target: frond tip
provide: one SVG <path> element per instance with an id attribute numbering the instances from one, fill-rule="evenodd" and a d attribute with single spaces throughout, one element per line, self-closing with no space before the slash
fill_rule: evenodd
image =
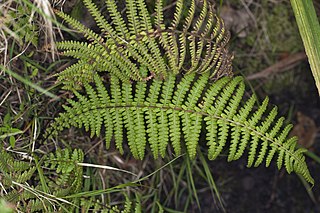
<path id="1" fill-rule="evenodd" d="M 181 78 L 170 76 L 165 80 L 153 79 L 150 83 L 140 82 L 133 84 L 124 82 L 120 83 L 116 77 L 111 77 L 108 87 L 112 93 L 108 93 L 99 75 L 94 76 L 96 88 L 86 83 L 85 87 L 89 97 L 84 96 L 76 92 L 77 100 L 69 100 L 69 106 L 64 107 L 66 111 L 56 118 L 47 132 L 54 135 L 66 128 L 73 126 L 80 128 L 84 127 L 86 131 L 90 130 L 91 136 L 98 135 L 105 128 L 107 144 L 109 144 L 113 134 L 118 149 L 123 153 L 122 144 L 126 140 L 134 157 L 142 159 L 148 143 L 155 158 L 165 155 L 167 144 L 171 143 L 177 156 L 185 147 L 190 157 L 195 158 L 200 135 L 205 135 L 208 147 L 208 157 L 212 160 L 219 156 L 224 150 L 228 150 L 228 161 L 239 159 L 248 148 L 248 167 L 258 166 L 265 160 L 267 167 L 275 157 L 279 169 L 284 165 L 288 173 L 293 171 L 303 176 L 308 182 L 313 183 L 314 181 L 309 172 L 303 154 L 305 150 L 297 147 L 295 137 L 287 139 L 292 125 L 283 126 L 283 118 L 275 120 L 278 111 L 275 107 L 267 114 L 268 99 L 264 100 L 261 106 L 255 108 L 254 104 L 256 100 L 253 96 L 241 105 L 245 89 L 242 77 L 231 78 L 227 77 L 222 78 L 214 83 L 210 83 L 208 75 L 199 75 L 191 74 Z"/>

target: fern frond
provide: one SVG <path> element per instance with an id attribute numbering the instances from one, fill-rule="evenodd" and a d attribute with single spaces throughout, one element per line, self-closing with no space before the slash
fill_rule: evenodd
<path id="1" fill-rule="evenodd" d="M 32 167 L 30 168 L 26 171 L 25 171 L 19 175 L 15 181 L 19 183 L 23 183 L 31 179 L 31 178 L 36 170 L 36 167 Z"/>
<path id="2" fill-rule="evenodd" d="M 44 160 L 44 165 L 48 168 L 55 171 L 57 175 L 56 177 L 51 177 L 56 181 L 48 183 L 53 186 L 56 190 L 54 193 L 55 196 L 64 196 L 73 192 L 78 192 L 81 190 L 83 178 L 82 180 L 82 167 L 77 164 L 82 163 L 84 158 L 84 155 L 82 151 L 78 149 L 72 151 L 68 149 L 62 149 L 64 150 L 57 149 L 54 153 L 50 153 Z"/>
<path id="3" fill-rule="evenodd" d="M 295 138 L 287 139 L 291 126 L 283 127 L 283 117 L 274 122 L 277 112 L 276 107 L 267 113 L 268 99 L 263 100 L 262 105 L 255 109 L 254 104 L 256 100 L 254 96 L 242 104 L 245 88 L 242 77 L 230 78 L 225 77 L 212 84 L 208 82 L 209 72 L 205 75 L 187 75 L 182 78 L 171 76 L 166 80 L 153 79 L 148 87 L 146 83 L 140 82 L 133 84 L 119 81 L 116 77 L 111 77 L 110 85 L 111 97 L 103 86 L 101 79 L 98 75 L 94 76 L 96 88 L 90 85 L 84 85 L 90 97 L 86 97 L 76 92 L 77 100 L 69 101 L 69 106 L 64 108 L 68 109 L 55 120 L 47 131 L 55 133 L 71 126 L 79 127 L 84 126 L 87 131 L 91 130 L 91 137 L 96 133 L 100 133 L 103 126 L 108 132 L 108 141 L 112 130 L 115 137 L 116 146 L 123 154 L 122 143 L 127 140 L 134 157 L 142 159 L 148 143 L 155 158 L 159 155 L 164 156 L 167 145 L 170 141 L 176 154 L 180 154 L 184 143 L 188 153 L 191 157 L 195 157 L 200 135 L 205 133 L 208 147 L 208 157 L 213 160 L 225 150 L 229 150 L 228 161 L 235 160 L 242 156 L 247 147 L 249 151 L 248 167 L 260 165 L 265 159 L 267 167 L 277 152 L 277 164 L 280 169 L 283 164 L 289 173 L 294 171 L 304 176 L 307 181 L 313 184 L 313 180 L 309 173 L 303 154 L 305 150 L 297 147 Z M 113 124 L 108 127 L 104 124 Z M 230 137 L 231 143 L 227 143 Z"/>
<path id="4" fill-rule="evenodd" d="M 102 35 L 96 33 L 82 25 L 79 21 L 61 12 L 56 13 L 70 25 L 84 35 L 90 41 L 87 43 L 70 41 L 58 43 L 58 47 L 65 50 L 63 54 L 73 57 L 79 60 L 77 64 L 72 66 L 60 74 L 58 80 L 64 83 L 66 89 L 80 88 L 85 83 L 90 83 L 95 72 L 109 72 L 124 81 L 130 79 L 141 81 L 147 78 L 139 71 L 144 68 L 151 76 L 155 75 L 165 78 L 171 73 L 210 73 L 210 78 L 218 78 L 225 75 L 232 75 L 231 64 L 232 57 L 225 47 L 229 35 L 225 31 L 223 23 L 215 14 L 212 4 L 206 0 L 201 3 L 193 0 L 179 0 L 176 4 L 175 11 L 171 20 L 164 20 L 165 9 L 162 0 L 157 1 L 155 11 L 149 11 L 145 0 L 132 0 L 126 1 L 126 14 L 120 14 L 120 9 L 114 0 L 106 0 L 107 11 L 111 21 L 106 20 L 97 7 L 91 0 L 84 0 L 85 5 L 102 31 Z M 152 12 L 156 12 L 156 20 L 152 19 Z M 164 25 L 164 21 L 169 21 L 169 24 Z"/>
<path id="5" fill-rule="evenodd" d="M 25 162 L 20 159 L 16 159 L 12 153 L 3 148 L 0 143 L 0 161 L 1 163 L 4 159 L 9 170 L 5 171 L 6 168 L 0 163 L 0 175 L 2 189 L 6 192 L 4 198 L 9 201 L 18 204 L 16 209 L 23 212 L 32 211 L 30 212 L 39 211 L 52 212 L 55 210 L 60 211 L 67 208 L 63 206 L 66 205 L 70 211 L 75 207 L 67 203 L 59 203 L 57 198 L 71 194 L 81 192 L 82 186 L 82 167 L 77 164 L 83 161 L 83 155 L 82 151 L 77 149 L 72 151 L 68 149 L 60 150 L 43 156 L 40 161 Z M 77 206 L 77 198 L 71 198 L 67 200 Z M 36 167 L 34 162 L 40 163 Z M 23 202 L 23 206 L 17 203 Z M 46 190 L 45 188 L 50 188 L 50 190 Z M 37 159 L 36 155 L 33 159 Z"/>

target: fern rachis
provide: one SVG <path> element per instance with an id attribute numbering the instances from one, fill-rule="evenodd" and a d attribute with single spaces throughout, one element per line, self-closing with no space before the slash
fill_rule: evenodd
<path id="1" fill-rule="evenodd" d="M 267 167 L 278 152 L 277 162 L 279 169 L 284 164 L 288 172 L 294 171 L 302 175 L 311 183 L 313 182 L 306 165 L 303 153 L 306 150 L 296 147 L 296 138 L 286 139 L 292 125 L 283 127 L 283 117 L 276 122 L 273 121 L 277 113 L 276 107 L 263 119 L 268 103 L 268 99 L 264 100 L 261 106 L 254 110 L 255 97 L 251 97 L 242 106 L 241 102 L 245 89 L 242 77 L 230 78 L 223 78 L 214 83 L 210 83 L 208 74 L 199 76 L 192 73 L 181 78 L 171 76 L 166 80 L 152 80 L 148 86 L 144 81 L 134 84 L 118 81 L 116 77 L 111 77 L 108 87 L 110 87 L 110 95 L 98 74 L 94 77 L 96 88 L 85 83 L 86 92 L 90 97 L 86 97 L 75 91 L 77 101 L 69 100 L 69 106 L 65 106 L 66 112 L 62 113 L 55 120 L 48 132 L 53 131 L 54 135 L 60 131 L 71 126 L 80 127 L 84 126 L 86 131 L 91 131 L 91 136 L 99 135 L 103 126 L 108 136 L 106 138 L 108 145 L 111 139 L 111 134 L 115 135 L 116 147 L 123 153 L 122 145 L 123 141 L 127 141 L 133 156 L 143 160 L 147 142 L 156 158 L 165 155 L 167 144 L 171 143 L 177 155 L 181 152 L 182 147 L 186 147 L 188 153 L 193 159 L 196 155 L 196 148 L 201 134 L 206 134 L 209 159 L 213 160 L 226 148 L 229 135 L 231 140 L 229 147 L 228 161 L 235 160 L 242 156 L 247 146 L 249 150 L 248 166 L 259 166 L 265 158 Z M 122 134 L 125 129 L 126 135 Z"/>

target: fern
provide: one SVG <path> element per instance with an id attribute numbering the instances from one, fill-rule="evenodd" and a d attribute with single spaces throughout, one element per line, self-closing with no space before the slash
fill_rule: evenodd
<path id="1" fill-rule="evenodd" d="M 69 106 L 64 106 L 66 112 L 62 113 L 52 124 L 47 133 L 57 134 L 64 129 L 74 126 L 91 132 L 91 138 L 95 135 L 99 136 L 103 126 L 107 134 L 106 140 L 108 147 L 113 133 L 117 149 L 123 152 L 122 143 L 127 140 L 132 153 L 135 158 L 143 159 L 147 143 L 148 143 L 155 158 L 165 155 L 167 145 L 170 141 L 176 154 L 180 154 L 184 146 L 191 158 L 195 158 L 198 143 L 201 133 L 206 135 L 209 159 L 213 160 L 228 147 L 228 161 L 239 159 L 248 147 L 249 151 L 247 167 L 258 166 L 265 160 L 268 167 L 278 152 L 277 163 L 279 170 L 284 164 L 288 173 L 294 171 L 304 177 L 309 183 L 315 182 L 310 175 L 303 154 L 306 150 L 296 146 L 297 137 L 287 138 L 292 125 L 283 126 L 283 117 L 274 122 L 277 112 L 275 107 L 267 114 L 268 98 L 264 100 L 261 106 L 255 109 L 254 104 L 257 99 L 253 96 L 241 105 L 245 89 L 244 83 L 241 77 L 230 78 L 226 77 L 219 80 L 212 85 L 209 80 L 209 73 L 201 75 L 189 74 L 182 78 L 171 76 L 166 80 L 153 79 L 149 84 L 138 82 L 134 84 L 119 81 L 114 75 L 106 87 L 110 87 L 110 95 L 98 74 L 94 76 L 95 87 L 85 83 L 87 97 L 75 91 L 77 100 L 69 100 Z M 230 137 L 230 144 L 226 143 Z"/>
<path id="2" fill-rule="evenodd" d="M 150 79 L 154 74 L 165 77 L 171 73 L 175 74 L 182 73 L 210 73 L 210 78 L 218 78 L 224 75 L 231 75 L 231 62 L 232 58 L 225 47 L 230 35 L 224 29 L 223 21 L 215 15 L 212 4 L 206 0 L 200 2 L 191 0 L 191 7 L 186 15 L 182 12 L 189 7 L 190 1 L 179 0 L 176 5 L 173 21 L 167 24 L 168 20 L 164 18 L 164 8 L 162 0 L 158 0 L 155 7 L 155 20 L 152 16 L 153 12 L 148 12 L 145 0 L 126 0 L 126 13 L 122 15 L 118 6 L 114 0 L 106 0 L 107 11 L 111 21 L 107 20 L 90 0 L 83 0 L 86 6 L 103 34 L 98 34 L 87 28 L 78 21 L 68 15 L 61 12 L 56 13 L 74 28 L 85 35 L 89 42 L 64 41 L 57 44 L 58 48 L 63 49 L 63 54 L 80 60 L 59 74 L 59 80 L 64 83 L 67 89 L 79 88 L 85 83 L 92 81 L 95 72 L 109 72 L 116 76 L 123 81 L 131 79 L 140 81 Z"/>
<path id="3" fill-rule="evenodd" d="M 107 207 L 102 203 L 99 202 L 99 199 L 98 201 L 93 197 L 92 197 L 88 200 L 83 199 L 81 200 L 82 212 L 93 212 L 112 213 L 128 213 L 133 212 L 134 207 L 140 206 L 141 209 L 141 202 L 136 197 L 136 202 L 134 205 L 133 203 L 130 199 L 128 195 L 124 193 L 123 196 L 124 194 L 125 199 L 123 199 L 123 205 L 116 205 L 110 206 L 108 205 Z M 138 213 L 142 212 L 141 210 L 136 212 L 138 212 Z"/>
<path id="4" fill-rule="evenodd" d="M 34 163 L 38 161 L 26 162 L 19 159 L 15 159 L 13 155 L 7 151 L 1 146 L 0 153 L 0 173 L 1 185 L 4 192 L 5 193 L 0 195 L 8 202 L 16 203 L 16 210 L 24 212 L 31 212 L 42 211 L 53 212 L 55 208 L 62 210 L 67 207 L 71 211 L 79 202 L 79 198 L 71 199 L 67 200 L 73 204 L 67 203 L 60 203 L 58 199 L 64 196 L 81 192 L 82 188 L 82 167 L 76 164 L 83 161 L 83 154 L 81 150 L 77 150 L 70 151 L 69 149 L 59 150 L 42 157 L 39 163 Z"/>
<path id="5" fill-rule="evenodd" d="M 55 179 L 54 177 L 55 182 L 49 182 L 53 187 L 62 186 L 60 189 L 55 191 L 53 195 L 60 196 L 66 195 L 72 192 L 77 192 L 81 190 L 82 186 L 82 167 L 77 164 L 83 161 L 83 151 L 75 149 L 72 153 L 68 148 L 63 150 L 58 150 L 54 153 L 50 153 L 48 158 L 44 160 L 44 166 L 55 171 L 58 175 Z M 66 186 L 67 188 L 62 187 Z"/>

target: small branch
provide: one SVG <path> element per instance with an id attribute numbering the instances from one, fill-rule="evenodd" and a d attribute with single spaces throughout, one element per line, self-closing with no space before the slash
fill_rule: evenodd
<path id="1" fill-rule="evenodd" d="M 263 78 L 267 78 L 271 76 L 273 74 L 286 71 L 291 68 L 292 68 L 298 64 L 299 62 L 307 59 L 305 52 L 300 52 L 291 55 L 283 59 L 269 67 L 257 73 L 250 75 L 245 79 L 249 80 L 253 80 Z"/>

